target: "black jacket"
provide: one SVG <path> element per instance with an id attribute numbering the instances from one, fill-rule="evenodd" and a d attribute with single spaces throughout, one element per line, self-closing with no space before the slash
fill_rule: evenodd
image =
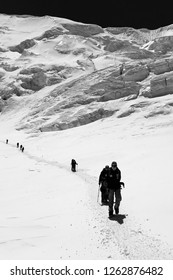
<path id="1" fill-rule="evenodd" d="M 105 170 L 107 169 L 105 167 L 101 172 L 99 178 L 99 184 L 102 184 L 104 182 L 108 182 L 109 170 Z"/>
<path id="2" fill-rule="evenodd" d="M 111 189 L 120 189 L 120 188 L 121 172 L 117 167 L 114 171 L 111 167 L 109 171 L 108 182 L 108 188 Z"/>
<path id="3" fill-rule="evenodd" d="M 72 158 L 71 163 L 72 167 L 75 167 L 77 164 L 77 162 L 73 159 Z"/>

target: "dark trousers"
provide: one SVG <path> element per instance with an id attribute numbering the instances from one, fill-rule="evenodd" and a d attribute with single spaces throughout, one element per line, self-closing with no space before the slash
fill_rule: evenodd
<path id="1" fill-rule="evenodd" d="M 105 189 L 101 191 L 101 202 L 103 203 L 107 203 L 108 201 L 108 191 L 109 190 Z"/>
<path id="2" fill-rule="evenodd" d="M 72 165 L 71 168 L 72 171 L 75 172 L 76 172 L 76 165 Z"/>
<path id="3" fill-rule="evenodd" d="M 121 200 L 122 200 L 121 191 L 121 189 L 117 189 L 115 190 L 109 189 L 109 212 L 113 212 L 114 196 L 115 196 L 115 206 L 114 208 L 119 208 Z"/>

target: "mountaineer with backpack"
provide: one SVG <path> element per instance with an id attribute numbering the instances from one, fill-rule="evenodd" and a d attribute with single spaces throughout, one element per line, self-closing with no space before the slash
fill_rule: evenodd
<path id="1" fill-rule="evenodd" d="M 108 181 L 109 171 L 109 167 L 110 166 L 106 165 L 101 172 L 99 178 L 99 183 L 101 194 L 101 201 L 102 205 L 108 205 Z"/>
<path id="2" fill-rule="evenodd" d="M 119 213 L 119 209 L 120 203 L 122 199 L 121 192 L 121 184 L 124 184 L 120 182 L 121 178 L 121 172 L 117 166 L 117 163 L 114 161 L 113 161 L 109 170 L 108 182 L 109 196 L 109 216 L 110 218 L 113 214 L 113 210 L 114 198 L 115 195 L 115 205 L 114 210 L 115 208 L 115 213 L 117 214 Z"/>
<path id="3" fill-rule="evenodd" d="M 78 163 L 74 160 L 76 159 L 72 159 L 71 162 L 71 171 L 76 172 L 76 165 L 78 165 Z"/>

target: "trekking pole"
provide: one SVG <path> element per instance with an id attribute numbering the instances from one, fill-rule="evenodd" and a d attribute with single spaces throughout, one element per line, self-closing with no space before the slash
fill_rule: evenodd
<path id="1" fill-rule="evenodd" d="M 100 186 L 99 184 L 98 190 L 97 203 L 99 203 L 99 198 L 100 190 Z"/>

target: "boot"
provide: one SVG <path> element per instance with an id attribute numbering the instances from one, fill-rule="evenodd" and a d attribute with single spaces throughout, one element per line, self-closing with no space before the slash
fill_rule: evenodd
<path id="1" fill-rule="evenodd" d="M 112 217 L 113 215 L 113 211 L 109 211 L 109 217 Z"/>
<path id="2" fill-rule="evenodd" d="M 115 213 L 118 214 L 119 214 L 119 207 L 116 207 L 115 209 Z"/>

